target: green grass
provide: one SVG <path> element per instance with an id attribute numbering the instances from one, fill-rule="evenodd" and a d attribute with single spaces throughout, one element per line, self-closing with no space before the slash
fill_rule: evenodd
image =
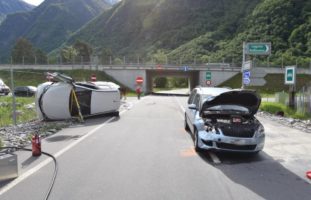
<path id="1" fill-rule="evenodd" d="M 57 72 L 65 74 L 72 77 L 75 81 L 90 81 L 91 75 L 94 74 L 96 75 L 98 81 L 113 81 L 117 83 L 117 84 L 121 84 L 113 80 L 113 78 L 105 74 L 105 73 L 101 71 L 81 70 L 83 69 L 79 70 L 56 70 L 52 71 L 44 70 L 14 70 L 13 77 L 15 86 L 22 86 L 29 85 L 36 86 L 42 83 L 47 81 L 45 73 L 48 72 L 53 72 L 57 71 Z M 11 80 L 10 71 L 8 70 L 0 70 L 0 77 L 10 88 L 11 86 Z"/>
<path id="2" fill-rule="evenodd" d="M 269 113 L 274 114 L 278 112 L 279 111 L 283 111 L 285 115 L 285 117 L 289 117 L 299 119 L 310 119 L 311 115 L 307 113 L 300 113 L 292 109 L 285 105 L 280 103 L 270 102 L 262 102 L 260 108 L 260 110 L 265 111 Z"/>
<path id="3" fill-rule="evenodd" d="M 34 97 L 17 97 L 16 100 L 16 109 L 18 114 L 16 119 L 18 124 L 37 119 L 37 115 L 36 114 L 35 109 L 29 109 L 25 108 L 26 105 L 34 103 Z M 0 110 L 0 116 L 1 114 L 0 123 L 0 127 L 8 126 L 13 124 L 13 120 L 12 116 L 13 110 L 12 101 L 12 97 L 4 96 L 0 96 L 0 105 L 1 103 Z"/>

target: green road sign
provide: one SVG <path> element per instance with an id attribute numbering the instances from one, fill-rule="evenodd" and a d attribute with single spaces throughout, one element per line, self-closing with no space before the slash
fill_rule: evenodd
<path id="1" fill-rule="evenodd" d="M 270 55 L 271 53 L 271 43 L 246 43 L 245 50 L 245 54 L 254 55 Z"/>
<path id="2" fill-rule="evenodd" d="M 212 76 L 211 72 L 209 71 L 207 71 L 206 74 L 206 80 L 211 80 Z"/>
<path id="3" fill-rule="evenodd" d="M 296 81 L 296 66 L 289 66 L 285 68 L 285 84 L 290 85 L 294 85 Z"/>

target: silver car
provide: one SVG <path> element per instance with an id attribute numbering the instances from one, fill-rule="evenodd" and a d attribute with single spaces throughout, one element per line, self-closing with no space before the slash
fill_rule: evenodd
<path id="1" fill-rule="evenodd" d="M 255 115 L 261 103 L 261 98 L 255 91 L 247 90 L 235 90 L 224 88 L 216 88 L 210 87 L 206 88 L 198 87 L 193 89 L 188 100 L 188 106 L 185 112 L 185 129 L 193 135 L 195 151 L 208 150 L 226 151 L 237 152 L 256 153 L 262 150 L 264 146 L 265 137 L 264 128 L 260 122 L 256 119 Z"/>

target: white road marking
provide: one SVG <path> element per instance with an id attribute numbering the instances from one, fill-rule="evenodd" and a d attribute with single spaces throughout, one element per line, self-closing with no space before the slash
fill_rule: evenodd
<path id="1" fill-rule="evenodd" d="M 208 153 L 211 158 L 213 162 L 213 163 L 217 164 L 221 164 L 221 162 L 217 155 L 213 152 L 211 152 L 209 151 Z"/>
<path id="2" fill-rule="evenodd" d="M 50 158 L 48 158 L 46 159 L 36 166 L 30 169 L 11 182 L 6 185 L 2 188 L 0 190 L 0 196 L 11 189 L 24 180 L 33 174 L 38 171 L 45 166 L 49 164 L 53 160 Z M 113 117 L 109 119 L 104 123 L 98 126 L 74 142 L 68 145 L 68 146 L 54 154 L 54 157 L 57 158 L 72 148 L 77 145 L 81 142 L 95 133 L 95 132 L 103 127 L 116 118 L 114 117 Z M 120 115 L 124 114 L 127 110 L 124 110 L 120 112 Z M 142 101 L 137 101 L 132 104 L 137 104 Z M 143 98 L 141 99 L 147 99 L 145 98 L 147 97 Z"/>
<path id="3" fill-rule="evenodd" d="M 176 101 L 183 113 L 185 113 L 185 109 L 180 102 L 176 97 L 175 95 L 174 97 L 175 101 Z M 178 112 L 183 120 L 184 116 L 183 114 L 182 116 L 182 114 Z"/>

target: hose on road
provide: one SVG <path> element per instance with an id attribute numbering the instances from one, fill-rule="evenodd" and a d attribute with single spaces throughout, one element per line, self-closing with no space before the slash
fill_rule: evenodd
<path id="1" fill-rule="evenodd" d="M 42 151 L 41 153 L 51 158 L 52 158 L 52 159 L 54 163 L 54 169 L 53 176 L 50 183 L 48 190 L 46 193 L 44 200 L 48 200 L 52 191 L 57 176 L 58 170 L 58 164 L 56 158 L 52 155 L 48 153 Z M 28 151 L 32 152 L 32 149 L 25 148 L 21 147 L 0 147 L 0 151 L 3 150 L 17 150 Z"/>

